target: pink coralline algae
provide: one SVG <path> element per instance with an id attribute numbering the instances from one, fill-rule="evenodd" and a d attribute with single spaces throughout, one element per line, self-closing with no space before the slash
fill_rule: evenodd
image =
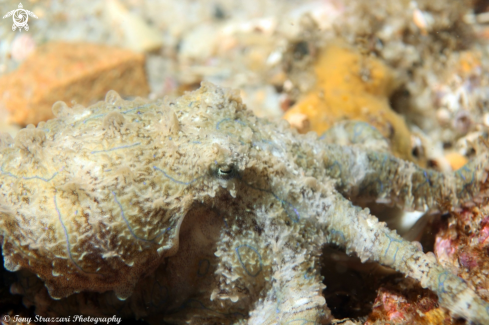
<path id="1" fill-rule="evenodd" d="M 436 240 L 435 251 L 441 263 L 455 274 L 467 281 L 470 286 L 475 289 L 478 294 L 485 299 L 489 299 L 489 282 L 487 278 L 489 274 L 489 209 L 487 203 L 480 207 L 476 207 L 465 209 L 457 213 L 452 213 L 446 226 L 437 233 Z"/>

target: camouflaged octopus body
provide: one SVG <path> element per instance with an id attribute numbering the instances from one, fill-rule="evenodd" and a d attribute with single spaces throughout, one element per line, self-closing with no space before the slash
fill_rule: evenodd
<path id="1" fill-rule="evenodd" d="M 199 111 L 175 111 L 159 103 L 125 102 L 114 93 L 109 93 L 106 101 L 87 109 L 71 110 L 62 103 L 55 104 L 54 109 L 59 117 L 35 128 L 29 127 L 21 131 L 13 142 L 6 137 L 2 144 L 1 159 L 0 190 L 3 209 L 0 220 L 2 231 L 5 267 L 12 271 L 24 268 L 32 270 L 45 281 L 52 297 L 59 298 L 84 290 L 101 291 L 114 290 L 121 299 L 131 295 L 134 285 L 141 276 L 151 273 L 165 257 L 173 255 L 178 250 L 178 234 L 181 223 L 193 200 L 200 199 L 198 192 L 193 195 L 184 191 L 185 185 L 199 180 L 206 195 L 212 195 L 217 184 L 206 184 L 205 176 L 211 162 L 221 160 L 218 145 L 205 152 L 200 151 L 199 138 L 205 138 L 205 114 Z M 176 115 L 187 126 L 181 130 Z"/>
<path id="2" fill-rule="evenodd" d="M 476 194 L 486 190 L 488 156 L 484 153 L 456 173 L 449 175 L 424 170 L 386 154 L 384 141 L 365 123 L 344 126 L 346 146 L 331 145 L 331 136 L 299 135 L 283 124 L 279 125 L 255 118 L 235 93 L 204 83 L 201 88 L 170 103 L 164 102 L 124 101 L 113 93 L 108 93 L 106 101 L 91 107 L 69 109 L 59 102 L 53 108 L 58 118 L 34 128 L 23 129 L 14 140 L 6 136 L 0 137 L 0 227 L 5 265 L 11 271 L 23 269 L 21 279 L 12 290 L 24 294 L 26 303 L 36 304 L 38 313 L 55 315 L 78 313 L 145 317 L 156 322 L 207 324 L 221 323 L 282 324 L 326 322 L 330 316 L 324 297 L 319 262 L 322 246 L 332 242 L 364 260 L 378 261 L 416 279 L 437 293 L 443 306 L 475 323 L 489 323 L 489 305 L 478 297 L 461 279 L 441 267 L 434 256 L 427 255 L 348 200 L 391 202 L 409 209 L 431 207 L 447 209 L 476 200 Z M 49 299 L 42 286 L 34 285 L 29 272 L 41 277 L 53 298 L 70 297 L 56 301 Z M 374 142 L 361 147 L 356 143 L 365 135 Z"/>

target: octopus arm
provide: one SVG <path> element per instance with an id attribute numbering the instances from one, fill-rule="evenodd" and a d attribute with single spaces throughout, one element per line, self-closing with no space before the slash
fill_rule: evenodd
<path id="1" fill-rule="evenodd" d="M 423 169 L 412 163 L 397 158 L 387 153 L 375 152 L 356 147 L 348 147 L 333 145 L 327 145 L 322 153 L 326 174 L 337 181 L 336 186 L 338 191 L 348 198 L 359 201 L 370 202 L 375 201 L 379 203 L 395 204 L 407 210 L 417 210 L 424 211 L 427 207 L 448 211 L 463 204 L 470 204 L 484 194 L 487 187 L 486 182 L 489 165 L 489 155 L 484 152 L 455 172 L 448 174 Z"/>
<path id="2" fill-rule="evenodd" d="M 265 325 L 280 324 L 321 324 L 331 320 L 331 315 L 322 292 L 325 287 L 322 281 L 320 272 L 317 272 L 314 266 L 319 264 L 318 258 L 312 254 L 305 254 L 305 252 L 299 252 L 297 248 L 290 245 L 283 245 L 281 249 L 281 253 L 273 256 L 281 262 L 272 266 L 271 279 L 273 279 L 271 286 L 266 292 L 266 296 L 257 303 L 248 320 L 248 325 L 267 324 Z"/>
<path id="3" fill-rule="evenodd" d="M 363 260 L 377 261 L 419 281 L 423 287 L 431 289 L 438 294 L 440 304 L 449 309 L 455 314 L 463 317 L 475 324 L 489 324 L 489 304 L 481 299 L 473 290 L 469 288 L 465 281 L 445 269 L 439 264 L 434 256 L 423 253 L 416 245 L 403 239 L 394 231 L 389 230 L 384 223 L 379 222 L 376 218 L 369 214 L 368 210 L 354 206 L 347 200 L 340 195 L 336 195 L 329 199 L 324 207 L 326 213 L 320 214 L 317 220 L 326 233 L 326 241 L 340 246 L 350 253 L 354 252 Z"/>
<path id="4" fill-rule="evenodd" d="M 280 208 L 276 207 L 266 212 L 255 211 L 257 215 L 256 220 L 262 229 L 262 236 L 250 230 L 241 232 L 237 228 L 248 229 L 254 224 L 249 220 L 228 220 L 231 231 L 224 231 L 220 240 L 216 254 L 219 258 L 219 264 L 216 271 L 219 285 L 212 293 L 211 298 L 215 303 L 228 305 L 228 312 L 237 306 L 248 306 L 250 312 L 245 324 L 252 325 L 293 324 L 324 323 L 332 317 L 322 294 L 324 285 L 318 268 L 322 242 L 313 244 L 311 238 L 324 238 L 324 233 L 315 231 L 312 227 L 303 232 L 300 222 L 286 224 L 273 219 L 269 216 L 278 213 Z"/>

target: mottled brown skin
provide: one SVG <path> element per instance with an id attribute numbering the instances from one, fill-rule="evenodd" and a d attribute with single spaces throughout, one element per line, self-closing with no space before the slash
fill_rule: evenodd
<path id="1" fill-rule="evenodd" d="M 425 171 L 408 162 L 354 144 L 358 132 L 375 132 L 368 128 L 345 133 L 351 137 L 349 146 L 333 145 L 313 134 L 299 135 L 285 124 L 277 124 L 256 118 L 242 103 L 236 92 L 225 90 L 205 82 L 201 88 L 173 102 L 124 101 L 111 92 L 105 101 L 88 108 L 69 109 L 59 102 L 53 109 L 59 118 L 20 132 L 16 139 L 0 138 L 0 231 L 6 268 L 12 271 L 28 270 L 43 280 L 51 298 L 66 298 L 55 302 L 25 274 L 13 290 L 25 294 L 25 302 L 37 305 L 37 312 L 44 314 L 83 313 L 95 315 L 134 315 L 159 322 L 202 324 L 226 323 L 255 324 L 302 324 L 327 322 L 330 316 L 322 291 L 319 257 L 323 245 L 333 243 L 365 260 L 377 261 L 412 277 L 438 294 L 441 304 L 457 315 L 479 324 L 489 324 L 489 305 L 474 293 L 461 279 L 442 268 L 433 256 L 419 251 L 418 246 L 406 241 L 349 200 L 391 202 L 409 209 L 431 207 L 448 209 L 473 201 L 485 186 L 488 156 L 484 152 L 462 169 L 451 175 Z"/>

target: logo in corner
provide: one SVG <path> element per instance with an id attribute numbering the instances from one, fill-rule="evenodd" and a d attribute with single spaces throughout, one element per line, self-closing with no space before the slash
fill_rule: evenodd
<path id="1" fill-rule="evenodd" d="M 29 27 L 27 23 L 28 21 L 28 16 L 34 17 L 34 18 L 38 19 L 38 17 L 32 12 L 28 10 L 23 9 L 23 5 L 19 2 L 18 8 L 7 13 L 3 18 L 4 19 L 8 17 L 13 16 L 13 21 L 12 30 L 15 31 L 18 27 L 19 31 L 21 31 L 23 27 L 27 32 L 29 29 Z"/>

